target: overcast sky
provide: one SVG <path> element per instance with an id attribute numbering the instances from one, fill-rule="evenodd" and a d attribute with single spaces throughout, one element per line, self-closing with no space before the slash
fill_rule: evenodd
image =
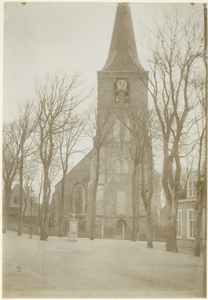
<path id="1" fill-rule="evenodd" d="M 28 2 L 24 5 L 20 2 L 8 2 L 4 4 L 4 20 L 3 73 L 3 118 L 6 122 L 11 120 L 16 112 L 19 104 L 34 95 L 34 84 L 35 78 L 43 78 L 48 72 L 55 71 L 60 68 L 68 73 L 69 75 L 75 71 L 82 71 L 86 80 L 85 82 L 87 90 L 93 87 L 97 88 L 97 71 L 101 70 L 106 62 L 110 45 L 114 23 L 117 3 L 95 3 L 45 2 Z M 190 14 L 194 17 L 199 18 L 203 21 L 203 8 L 202 4 L 196 4 L 192 7 L 189 3 L 183 4 L 136 3 L 131 3 L 131 10 L 135 35 L 140 62 L 144 65 L 143 49 L 141 45 L 147 43 L 148 32 L 144 27 L 153 28 L 153 17 L 158 22 L 162 21 L 164 7 L 172 7 L 177 5 L 185 14 Z M 83 157 L 77 157 L 72 162 L 70 166 L 71 167 Z"/>
<path id="2" fill-rule="evenodd" d="M 25 6 L 19 2 L 9 2 L 4 4 L 4 75 L 3 87 L 4 91 L 3 96 L 3 114 L 4 120 L 11 120 L 17 109 L 17 104 L 34 94 L 34 82 L 35 78 L 44 77 L 48 72 L 56 70 L 60 68 L 70 74 L 77 70 L 82 71 L 86 80 L 86 86 L 90 88 L 97 85 L 97 71 L 102 69 L 107 59 L 113 28 L 117 3 L 74 3 L 66 2 L 62 3 L 54 2 L 45 3 L 37 2 L 27 2 Z M 198 4 L 192 7 L 190 4 L 170 4 L 132 3 L 131 8 L 133 23 L 139 56 L 141 63 L 143 59 L 140 43 L 145 43 L 147 35 L 145 29 L 142 24 L 150 28 L 153 26 L 152 19 L 161 20 L 164 6 L 172 5 L 178 5 L 186 13 L 196 14 L 203 19 L 202 4 Z"/>

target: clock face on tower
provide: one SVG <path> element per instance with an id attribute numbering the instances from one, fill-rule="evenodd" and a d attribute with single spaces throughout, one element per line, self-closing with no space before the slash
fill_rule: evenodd
<path id="1" fill-rule="evenodd" d="M 122 90 L 126 91 L 127 89 L 127 80 L 125 79 L 121 79 L 117 80 L 117 90 Z"/>

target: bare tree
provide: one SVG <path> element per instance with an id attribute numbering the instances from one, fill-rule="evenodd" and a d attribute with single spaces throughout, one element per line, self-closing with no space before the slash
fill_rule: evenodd
<path id="1" fill-rule="evenodd" d="M 147 125 L 143 109 L 138 109 L 138 107 L 132 106 L 129 104 L 127 108 L 124 108 L 118 116 L 121 120 L 125 128 L 124 133 L 126 129 L 124 140 L 126 139 L 129 150 L 130 156 L 133 162 L 132 186 L 132 210 L 133 214 L 132 225 L 132 241 L 138 241 L 138 235 L 139 227 L 138 229 L 139 217 L 139 168 L 142 161 L 144 159 L 146 147 L 146 132 L 147 134 L 146 125 Z"/>
<path id="2" fill-rule="evenodd" d="M 38 172 L 36 179 L 36 180 L 38 184 L 38 204 L 37 208 L 38 222 L 38 231 L 40 234 L 41 222 L 41 217 L 43 213 L 43 209 L 42 200 L 43 200 L 42 195 L 44 183 L 44 171 L 43 166 L 40 165 L 41 167 Z M 49 171 L 49 177 L 48 175 L 50 185 L 48 194 L 49 198 L 49 202 L 50 201 L 51 193 L 51 187 L 52 183 L 60 177 L 61 166 L 59 162 L 58 156 L 54 154 L 54 158 L 51 164 Z M 47 223 L 47 230 L 48 232 L 48 227 L 49 223 Z M 37 160 L 38 162 L 40 161 L 38 160 Z"/>
<path id="3" fill-rule="evenodd" d="M 19 107 L 18 117 L 15 121 L 16 123 L 16 127 L 17 127 L 19 131 L 20 143 L 20 155 L 19 176 L 19 194 L 20 192 L 19 201 L 19 220 L 18 235 L 22 235 L 22 214 L 23 192 L 23 175 L 24 161 L 26 156 L 31 154 L 29 153 L 33 145 L 33 138 L 30 139 L 31 135 L 35 132 L 36 124 L 36 122 L 34 112 L 34 103 L 32 100 L 28 100 L 20 106 Z"/>
<path id="4" fill-rule="evenodd" d="M 167 204 L 168 220 L 168 232 L 166 247 L 166 251 L 178 252 L 176 236 L 176 219 L 178 207 L 178 188 L 180 184 L 180 178 L 181 170 L 180 157 L 181 139 L 183 135 L 188 135 L 191 128 L 192 124 L 188 118 L 190 112 L 196 105 L 196 94 L 191 82 L 198 72 L 200 72 L 199 61 L 203 53 L 202 44 L 202 36 L 201 27 L 192 20 L 187 22 L 186 18 L 181 18 L 180 12 L 176 11 L 165 15 L 165 22 L 163 27 L 155 24 L 156 31 L 154 42 L 151 46 L 151 56 L 149 60 L 150 74 L 150 85 L 149 90 L 152 96 L 157 114 L 160 123 L 163 141 L 163 167 L 162 184 Z"/>
<path id="5" fill-rule="evenodd" d="M 32 160 L 31 156 L 29 161 L 25 163 L 24 168 L 24 176 L 23 174 L 24 182 L 24 197 L 23 195 L 24 203 L 22 215 L 23 217 L 23 223 L 25 219 L 25 215 L 27 208 L 27 206 L 29 198 L 29 192 L 32 187 L 34 180 L 35 180 L 36 172 L 37 165 L 33 163 L 33 158 Z"/>
<path id="6" fill-rule="evenodd" d="M 196 224 L 195 243 L 195 247 L 194 256 L 200 256 L 201 254 L 201 219 L 203 211 L 204 205 L 204 200 L 206 184 L 205 179 L 205 170 L 202 171 L 200 167 L 201 164 L 202 154 L 203 141 L 205 133 L 205 128 L 203 128 L 203 130 L 200 136 L 199 143 L 199 160 L 198 165 L 197 176 L 198 178 L 196 183 L 197 199 L 196 206 L 195 208 L 197 213 Z"/>
<path id="7" fill-rule="evenodd" d="M 41 173 L 38 169 L 38 173 L 36 175 L 36 180 L 38 184 L 38 233 L 40 233 L 41 221 L 41 196 L 43 188 L 44 178 L 44 174 L 42 170 L 41 169 Z"/>
<path id="8" fill-rule="evenodd" d="M 89 134 L 93 139 L 93 148 L 95 160 L 95 170 L 93 186 L 92 197 L 92 212 L 91 227 L 90 240 L 94 240 L 95 236 L 95 225 L 96 205 L 96 201 L 98 184 L 100 171 L 100 154 L 101 148 L 111 143 L 114 139 L 113 134 L 112 136 L 113 131 L 113 127 L 116 121 L 116 116 L 113 112 L 112 107 L 106 108 L 100 108 L 99 112 L 93 107 L 91 111 L 91 119 L 93 119 L 93 124 L 89 124 L 90 130 Z"/>
<path id="9" fill-rule="evenodd" d="M 65 184 L 66 176 L 68 169 L 68 165 L 69 157 L 74 153 L 78 151 L 75 148 L 86 125 L 86 121 L 85 115 L 84 113 L 80 115 L 76 114 L 72 111 L 71 110 L 71 115 L 67 122 L 64 124 L 62 132 L 58 133 L 55 138 L 55 142 L 58 150 L 59 150 L 60 158 L 62 169 L 61 189 L 60 206 L 59 231 L 59 236 L 62 237 L 63 235 L 63 226 L 64 210 L 65 188 Z"/>
<path id="10" fill-rule="evenodd" d="M 39 145 L 39 152 L 41 161 L 43 165 L 44 173 L 43 199 L 42 210 L 41 233 L 40 240 L 47 240 L 48 236 L 47 227 L 48 229 L 49 202 L 50 192 L 50 186 L 49 173 L 50 167 L 55 155 L 55 143 L 54 139 L 55 135 L 62 131 L 71 114 L 71 112 L 83 99 L 81 96 L 80 88 L 82 84 L 80 74 L 76 73 L 69 79 L 66 75 L 62 75 L 59 71 L 53 75 L 48 75 L 44 82 L 37 81 L 35 86 L 38 105 L 38 110 L 37 115 L 38 119 Z"/>
<path id="11" fill-rule="evenodd" d="M 195 243 L 194 256 L 201 256 L 201 250 L 202 245 L 201 240 L 201 225 L 203 209 L 205 207 L 204 202 L 207 181 L 206 183 L 206 145 L 205 147 L 206 141 L 206 117 L 207 112 L 206 112 L 205 89 L 206 89 L 203 78 L 206 76 L 202 77 L 198 77 L 193 83 L 197 92 L 197 95 L 201 106 L 202 112 L 202 116 L 201 120 L 196 120 L 197 129 L 198 135 L 198 155 L 197 178 L 196 186 L 197 196 L 197 200 L 195 209 L 197 214 L 196 219 Z"/>
<path id="12" fill-rule="evenodd" d="M 153 158 L 152 147 L 151 142 L 148 142 L 146 147 L 147 153 L 146 158 L 144 154 L 144 156 L 141 163 L 141 194 L 146 212 L 147 228 L 147 248 L 153 248 L 152 235 L 152 226 L 151 207 L 151 203 L 153 192 L 153 175 L 154 171 L 153 164 Z"/>
<path id="13" fill-rule="evenodd" d="M 123 113 L 119 115 L 125 127 L 131 135 L 129 145 L 129 150 L 130 156 L 133 162 L 134 167 L 132 177 L 132 200 L 133 220 L 132 241 L 136 241 L 138 239 L 139 225 L 139 182 L 140 180 L 139 175 L 141 174 L 141 193 L 142 198 L 143 202 L 147 215 L 147 247 L 153 248 L 152 241 L 151 218 L 151 202 L 153 191 L 153 157 L 150 132 L 149 128 L 151 121 L 146 107 L 141 106 L 141 104 L 139 108 L 129 104 L 122 112 Z M 142 172 L 140 174 L 140 167 Z"/>
<path id="14" fill-rule="evenodd" d="M 15 122 L 10 122 L 12 123 L 4 123 L 3 126 L 3 169 L 4 191 L 4 210 L 3 229 L 3 233 L 6 233 L 9 214 L 11 191 L 12 185 L 15 179 L 18 170 L 20 159 L 20 145 L 19 140 L 20 142 L 19 132 L 17 129 Z"/>

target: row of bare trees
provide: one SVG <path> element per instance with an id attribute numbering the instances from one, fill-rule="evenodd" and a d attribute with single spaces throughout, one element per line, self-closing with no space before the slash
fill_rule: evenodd
<path id="1" fill-rule="evenodd" d="M 201 26 L 195 21 L 182 18 L 179 11 L 174 11 L 164 16 L 165 21 L 162 26 L 155 24 L 155 31 L 148 49 L 147 65 L 150 77 L 146 78 L 138 72 L 138 77 L 147 88 L 153 101 L 154 110 L 153 119 L 149 114 L 145 116 L 141 113 L 145 108 L 139 110 L 130 106 L 126 109 L 115 113 L 112 108 L 100 110 L 101 115 L 96 117 L 94 141 L 94 147 L 96 158 L 96 171 L 93 192 L 93 202 L 91 239 L 94 240 L 95 230 L 96 198 L 98 184 L 100 163 L 100 151 L 102 147 L 112 142 L 111 135 L 115 120 L 115 115 L 131 133 L 131 143 L 129 143 L 129 152 L 134 166 L 132 178 L 132 192 L 133 226 L 132 240 L 136 240 L 138 231 L 138 173 L 141 173 L 141 196 L 147 213 L 148 247 L 152 247 L 151 233 L 151 202 L 153 191 L 153 160 L 155 145 L 151 143 L 153 136 L 157 138 L 156 144 L 161 143 L 160 149 L 163 154 L 162 185 L 168 210 L 167 251 L 177 252 L 176 227 L 176 222 L 181 181 L 181 175 L 182 161 L 199 145 L 197 208 L 196 253 L 198 253 L 203 194 L 201 187 L 205 187 L 205 183 L 203 171 L 203 156 L 204 139 L 206 128 L 200 125 L 201 113 L 200 106 L 204 111 L 202 115 L 206 115 L 206 108 L 199 103 L 205 103 L 205 86 L 203 78 L 202 63 L 204 58 L 203 35 Z M 43 170 L 43 197 L 41 227 L 41 239 L 46 241 L 48 233 L 48 225 L 49 201 L 51 190 L 50 170 L 53 162 L 58 155 L 60 159 L 62 170 L 62 182 L 60 206 L 60 236 L 63 236 L 63 226 L 65 179 L 68 168 L 68 161 L 75 148 L 82 134 L 87 122 L 86 115 L 79 110 L 79 104 L 89 97 L 90 93 L 84 94 L 80 91 L 83 83 L 79 74 L 75 73 L 71 79 L 56 72 L 55 76 L 48 75 L 45 81 L 36 81 L 35 87 L 36 97 L 22 108 L 18 120 L 4 125 L 3 162 L 3 177 L 5 185 L 5 197 L 4 232 L 7 223 L 12 184 L 19 169 L 20 191 L 20 216 L 22 202 L 23 168 L 26 160 L 33 155 L 35 160 L 41 163 Z M 21 217 L 18 235 L 21 234 Z M 189 148 L 188 153 L 184 154 L 184 148 Z M 155 120 L 152 127 L 151 119 Z M 79 111 L 79 118 L 76 112 Z M 196 127 L 199 135 L 196 134 Z"/>
<path id="2" fill-rule="evenodd" d="M 59 164 L 62 168 L 60 210 L 60 220 L 59 224 L 60 228 L 59 236 L 63 236 L 64 201 L 65 195 L 65 180 L 68 169 L 68 163 L 70 155 L 75 151 L 75 146 L 77 142 L 82 134 L 87 122 L 86 113 L 79 112 L 79 117 L 73 111 L 90 95 L 81 98 L 79 93 L 74 93 L 75 89 L 81 87 L 76 73 L 67 86 L 67 77 L 58 73 L 53 76 L 48 75 L 44 82 L 36 82 L 36 98 L 37 102 L 28 101 L 20 110 L 18 121 L 15 128 L 18 130 L 16 145 L 17 149 L 16 155 L 17 159 L 15 171 L 20 170 L 19 175 L 20 186 L 19 223 L 18 235 L 22 235 L 22 209 L 23 197 L 25 200 L 25 212 L 28 195 L 23 196 L 23 174 L 27 175 L 24 183 L 33 182 L 35 173 L 34 168 L 31 168 L 31 161 L 35 160 L 37 164 L 41 164 L 43 171 L 42 181 L 40 183 L 40 193 L 43 188 L 43 198 L 41 214 L 41 239 L 46 240 L 48 236 L 49 201 L 51 192 L 51 183 L 53 176 L 53 164 L 59 155 Z M 129 144 L 129 152 L 134 165 L 134 169 L 132 177 L 132 196 L 133 225 L 132 240 L 134 241 L 138 239 L 138 218 L 139 214 L 138 209 L 139 205 L 138 200 L 138 181 L 139 165 L 143 164 L 141 170 L 142 179 L 142 198 L 148 214 L 149 229 L 148 240 L 151 239 L 151 217 L 150 212 L 151 208 L 152 186 L 152 175 L 153 171 L 152 160 L 151 139 L 148 131 L 147 116 L 143 114 L 143 109 L 138 110 L 130 105 L 127 110 L 115 111 L 110 107 L 99 111 L 99 116 L 91 117 L 96 120 L 93 129 L 92 136 L 94 136 L 94 148 L 96 155 L 96 170 L 93 194 L 92 222 L 91 239 L 94 240 L 95 230 L 95 223 L 96 201 L 100 163 L 100 151 L 102 147 L 112 143 L 116 137 L 111 134 L 117 119 L 128 129 L 130 136 Z M 5 149 L 4 154 L 5 172 L 9 165 L 7 160 L 11 157 L 5 153 L 8 148 L 5 137 L 4 142 Z M 29 165 L 32 173 L 25 172 L 24 167 Z M 152 242 L 148 241 L 148 246 L 152 247 Z M 11 134 L 15 132 L 12 127 Z M 11 180 L 15 178 L 15 173 Z M 11 166 L 15 166 L 14 162 Z M 148 170 L 146 167 L 148 163 Z"/>
<path id="3" fill-rule="evenodd" d="M 41 240 L 47 240 L 48 234 L 49 201 L 51 192 L 51 182 L 55 173 L 57 175 L 57 167 L 54 174 L 53 164 L 58 160 L 57 165 L 62 166 L 62 190 L 60 218 L 63 222 L 65 177 L 68 169 L 68 161 L 71 154 L 75 151 L 75 147 L 78 142 L 85 127 L 87 119 L 83 113 L 80 119 L 79 105 L 90 96 L 91 92 L 84 95 L 82 88 L 83 84 L 82 77 L 79 73 L 75 73 L 71 78 L 59 71 L 54 74 L 49 74 L 44 81 L 36 80 L 35 87 L 36 97 L 32 100 L 25 102 L 19 109 L 18 115 L 13 122 L 4 124 L 3 130 L 4 134 L 3 149 L 3 176 L 5 188 L 4 191 L 4 225 L 3 232 L 6 233 L 10 203 L 12 185 L 19 170 L 19 184 L 20 188 L 19 203 L 19 222 L 18 235 L 22 235 L 22 210 L 23 198 L 27 199 L 28 194 L 23 196 L 23 174 L 28 174 L 26 181 L 31 180 L 32 173 L 35 169 L 31 169 L 31 173 L 24 172 L 24 167 L 29 164 L 35 161 L 42 166 L 43 174 L 43 198 L 41 212 L 41 227 L 40 236 Z M 62 235 L 62 225 L 60 228 L 60 235 Z"/>
<path id="4" fill-rule="evenodd" d="M 185 156 L 183 153 L 184 148 L 189 144 L 189 154 L 198 143 L 200 145 L 204 135 L 204 127 L 199 138 L 193 133 L 198 121 L 202 115 L 199 103 L 198 90 L 204 91 L 202 81 L 200 85 L 198 78 L 202 78 L 203 70 L 203 60 L 205 53 L 203 43 L 203 30 L 201 25 L 198 20 L 190 20 L 185 17 L 181 18 L 181 12 L 177 10 L 165 15 L 165 23 L 161 26 L 155 23 L 154 37 L 149 47 L 150 54 L 148 58 L 148 65 L 150 72 L 150 77 L 148 89 L 152 97 L 160 129 L 159 131 L 163 147 L 163 160 L 162 183 L 166 201 L 168 218 L 167 239 L 166 247 L 167 251 L 178 252 L 176 236 L 176 222 L 178 207 L 178 200 L 181 177 L 181 161 Z M 198 228 L 200 227 L 199 222 L 199 218 L 197 218 Z M 198 174 L 200 180 L 201 175 Z"/>

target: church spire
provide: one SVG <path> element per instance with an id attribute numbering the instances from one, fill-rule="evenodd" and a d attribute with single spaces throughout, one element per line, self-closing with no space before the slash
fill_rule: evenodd
<path id="1" fill-rule="evenodd" d="M 130 3 L 118 3 L 117 7 L 116 16 L 115 20 L 113 33 L 108 57 L 105 65 L 102 71 L 138 71 L 138 69 L 142 69 L 138 58 L 135 40 L 130 9 Z"/>

